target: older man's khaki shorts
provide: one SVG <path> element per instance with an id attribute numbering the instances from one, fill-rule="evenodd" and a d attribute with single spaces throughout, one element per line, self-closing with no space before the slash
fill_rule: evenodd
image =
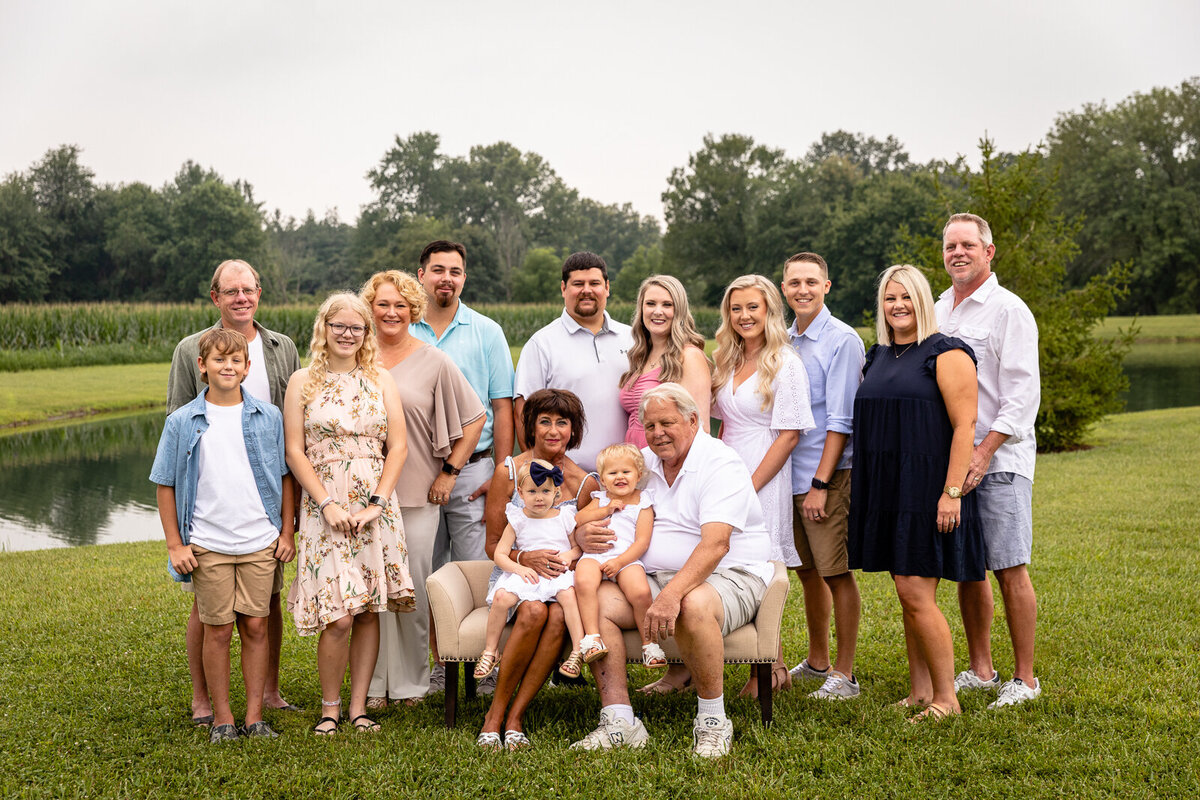
<path id="1" fill-rule="evenodd" d="M 755 617 L 766 591 L 766 584 L 757 576 L 739 567 L 715 569 L 705 582 L 716 590 L 722 604 L 723 614 L 721 631 L 722 637 L 751 622 Z M 673 570 L 661 570 L 647 575 L 652 597 L 656 597 L 678 572 Z"/>

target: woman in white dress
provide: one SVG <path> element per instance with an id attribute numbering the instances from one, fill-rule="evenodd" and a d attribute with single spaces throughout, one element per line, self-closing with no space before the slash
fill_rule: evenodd
<path id="1" fill-rule="evenodd" d="M 720 438 L 737 452 L 751 472 L 771 541 L 771 558 L 791 567 L 801 566 L 792 534 L 792 491 L 789 465 L 791 453 L 802 434 L 814 428 L 807 376 L 803 363 L 789 344 L 779 291 L 766 277 L 749 274 L 735 279 L 726 289 L 721 306 L 721 325 L 716 334 L 713 417 L 721 419 Z M 791 682 L 781 654 L 773 671 L 774 689 L 786 688 Z M 757 686 L 753 676 L 742 692 L 756 694 Z"/>

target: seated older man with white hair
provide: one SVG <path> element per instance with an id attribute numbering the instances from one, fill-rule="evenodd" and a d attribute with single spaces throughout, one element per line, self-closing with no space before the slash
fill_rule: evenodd
<path id="1" fill-rule="evenodd" d="M 655 599 L 646 616 L 647 632 L 654 642 L 674 636 L 700 699 L 693 730 L 693 753 L 703 757 L 719 757 L 729 753 L 734 728 L 725 713 L 723 694 L 723 636 L 754 619 L 773 573 L 762 511 L 747 468 L 734 450 L 700 430 L 697 404 L 680 384 L 664 383 L 646 392 L 637 411 L 647 434 L 648 447 L 643 450 L 648 474 L 647 488 L 655 495 L 655 521 L 649 549 L 642 558 Z M 591 664 L 603 701 L 599 727 L 571 747 L 588 750 L 643 746 L 650 737 L 644 725 L 633 714 L 628 692 L 622 629 L 636 628 L 633 610 L 616 585 L 606 581 L 600 588 L 601 636 L 609 649 L 608 656 Z M 576 535 L 585 552 L 605 552 L 614 536 L 600 522 L 581 526 Z"/>

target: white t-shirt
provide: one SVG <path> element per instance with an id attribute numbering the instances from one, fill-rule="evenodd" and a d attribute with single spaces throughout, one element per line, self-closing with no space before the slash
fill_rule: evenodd
<path id="1" fill-rule="evenodd" d="M 708 523 L 723 523 L 732 526 L 729 551 L 719 563 L 718 568 L 742 567 L 768 584 L 774 576 L 774 566 L 769 562 L 770 544 L 759 499 L 754 489 L 749 470 L 733 449 L 703 432 L 697 432 L 673 485 L 667 485 L 661 460 L 647 447 L 642 450 L 649 476 L 646 488 L 654 497 L 655 521 L 649 547 L 642 559 L 647 572 L 681 569 L 700 541 L 700 527 Z"/>
<path id="2" fill-rule="evenodd" d="M 261 550 L 275 541 L 279 534 L 267 514 L 257 487 L 246 450 L 242 426 L 243 403 L 232 406 L 218 406 L 206 401 L 206 415 L 209 426 L 198 442 L 198 480 L 190 541 L 206 549 L 226 555 L 243 555 Z"/>
<path id="3" fill-rule="evenodd" d="M 534 333 L 523 348 L 516 368 L 514 394 L 527 399 L 537 390 L 549 388 L 568 390 L 577 395 L 583 406 L 586 418 L 585 427 L 579 448 L 567 451 L 567 456 L 586 471 L 593 471 L 597 454 L 605 447 L 624 440 L 629 418 L 619 402 L 619 378 L 629 367 L 627 353 L 632 346 L 631 326 L 614 321 L 605 311 L 602 331 L 594 335 L 563 310 L 560 318 Z"/>
<path id="4" fill-rule="evenodd" d="M 263 337 L 260 332 L 249 343 L 249 353 L 250 369 L 249 373 L 243 382 L 243 387 L 256 399 L 266 403 L 271 403 L 272 401 L 264 354 Z"/>

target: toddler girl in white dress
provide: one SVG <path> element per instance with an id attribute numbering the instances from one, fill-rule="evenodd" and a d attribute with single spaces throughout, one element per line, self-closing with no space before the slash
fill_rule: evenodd
<path id="1" fill-rule="evenodd" d="M 572 535 L 576 524 L 573 506 L 556 507 L 563 478 L 561 469 L 537 458 L 520 467 L 516 477 L 517 490 L 525 507 L 519 508 L 511 502 L 506 508 L 508 523 L 495 549 L 494 562 L 504 571 L 488 593 L 487 601 L 490 605 L 484 650 L 473 671 L 476 679 L 486 678 L 500 663 L 500 638 L 511 609 L 522 601 L 559 602 L 562 606 L 567 627 L 574 642 L 584 634 L 573 587 L 574 573 L 568 570 L 553 579 L 542 578 L 533 568 L 519 564 L 507 555 L 514 548 L 521 551 L 548 549 L 557 551 L 556 557 L 566 567 L 582 553 L 573 543 Z M 579 677 L 581 660 L 576 652 L 558 668 L 563 675 Z"/>
<path id="2" fill-rule="evenodd" d="M 579 654 L 588 664 L 609 652 L 599 636 L 598 587 L 603 579 L 614 580 L 633 608 L 642 642 L 643 665 L 649 668 L 667 667 L 665 654 L 659 645 L 649 641 L 645 627 L 645 616 L 652 602 L 651 594 L 641 558 L 649 547 L 654 518 L 652 493 L 638 488 L 645 476 L 645 463 L 641 452 L 633 444 L 621 443 L 606 448 L 597 455 L 597 471 L 604 490 L 592 493 L 597 501 L 578 513 L 575 523 L 580 524 L 611 516 L 608 526 L 616 536 L 612 549 L 600 554 L 583 554 L 575 568 L 575 586 L 585 635 L 579 640 Z"/>

